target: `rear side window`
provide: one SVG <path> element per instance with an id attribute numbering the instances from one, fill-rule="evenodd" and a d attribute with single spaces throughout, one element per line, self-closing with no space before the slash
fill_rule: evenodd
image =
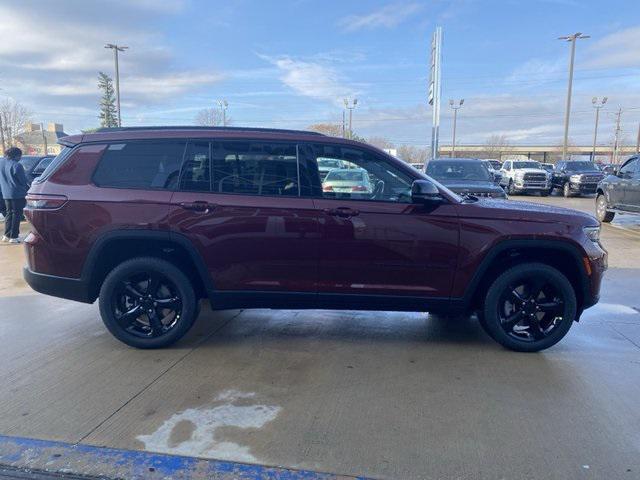
<path id="1" fill-rule="evenodd" d="M 300 192 L 300 176 L 298 166 L 296 145 L 258 142 L 221 142 L 212 144 L 212 191 L 216 193 L 226 193 L 250 195 L 279 196 L 298 196 Z"/>
<path id="2" fill-rule="evenodd" d="M 102 187 L 107 187 L 141 189 L 164 189 L 173 190 L 177 187 L 180 168 L 187 142 L 174 141 L 170 142 L 130 142 L 109 144 L 94 174 L 93 180 L 96 185 Z"/>

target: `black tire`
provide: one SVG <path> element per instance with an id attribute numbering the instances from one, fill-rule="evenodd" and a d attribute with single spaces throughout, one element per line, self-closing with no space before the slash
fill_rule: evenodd
<path id="1" fill-rule="evenodd" d="M 568 198 L 572 196 L 572 195 L 569 184 L 570 183 L 566 182 L 563 187 L 563 194 L 565 198 Z"/>
<path id="2" fill-rule="evenodd" d="M 198 310 L 197 301 L 193 286 L 187 277 L 179 268 L 167 261 L 151 257 L 138 257 L 124 262 L 113 269 L 106 277 L 100 290 L 99 301 L 101 317 L 106 327 L 117 339 L 130 346 L 143 349 L 161 348 L 173 344 L 187 333 L 197 318 Z"/>
<path id="3" fill-rule="evenodd" d="M 544 197 L 548 197 L 550 195 L 550 191 L 546 190 L 542 191 L 540 191 L 540 196 Z"/>
<path id="4" fill-rule="evenodd" d="M 613 220 L 615 216 L 615 212 L 607 211 L 607 203 L 605 195 L 600 192 L 596 197 L 596 215 L 599 221 L 604 223 L 608 223 Z"/>
<path id="5" fill-rule="evenodd" d="M 569 280 L 558 270 L 548 265 L 540 263 L 528 263 L 515 266 L 504 272 L 493 282 L 486 295 L 483 311 L 483 315 L 479 317 L 481 325 L 492 338 L 508 349 L 523 352 L 536 352 L 551 347 L 562 339 L 570 329 L 576 316 L 577 306 L 575 292 Z M 530 287 L 533 293 L 528 293 Z"/>

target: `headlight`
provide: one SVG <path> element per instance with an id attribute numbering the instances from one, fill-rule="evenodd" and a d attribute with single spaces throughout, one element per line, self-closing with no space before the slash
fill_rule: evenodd
<path id="1" fill-rule="evenodd" d="M 574 183 L 579 183 L 581 180 L 581 175 L 571 175 L 570 177 L 570 181 Z"/>
<path id="2" fill-rule="evenodd" d="M 599 242 L 600 234 L 600 227 L 598 226 L 596 227 L 584 227 L 583 229 L 585 233 L 585 234 L 592 242 L 597 243 Z"/>
<path id="3" fill-rule="evenodd" d="M 524 172 L 516 172 L 515 174 L 515 178 L 522 179 L 524 175 Z"/>

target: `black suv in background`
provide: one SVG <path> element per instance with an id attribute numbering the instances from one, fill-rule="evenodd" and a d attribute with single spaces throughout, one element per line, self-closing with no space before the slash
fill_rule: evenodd
<path id="1" fill-rule="evenodd" d="M 620 168 L 615 175 L 610 175 L 603 179 L 597 186 L 596 207 L 596 212 L 598 219 L 602 222 L 612 222 L 616 212 L 623 213 L 640 213 L 640 156 L 635 156 L 628 159 Z"/>
<path id="2" fill-rule="evenodd" d="M 560 189 L 565 197 L 576 195 L 592 194 L 596 193 L 598 183 L 604 178 L 604 175 L 593 162 L 587 161 L 559 161 L 556 166 L 552 174 L 551 183 L 551 193 L 555 189 Z"/>

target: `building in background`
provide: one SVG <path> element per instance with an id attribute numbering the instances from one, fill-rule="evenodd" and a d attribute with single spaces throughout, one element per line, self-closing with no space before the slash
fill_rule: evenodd
<path id="1" fill-rule="evenodd" d="M 32 123 L 27 123 L 23 132 L 15 137 L 14 141 L 17 146 L 22 149 L 25 155 L 57 155 L 60 151 L 62 147 L 57 143 L 59 138 L 67 136 L 63 129 L 63 125 L 56 123 L 48 123 L 46 130 L 43 130 L 40 124 Z"/>

